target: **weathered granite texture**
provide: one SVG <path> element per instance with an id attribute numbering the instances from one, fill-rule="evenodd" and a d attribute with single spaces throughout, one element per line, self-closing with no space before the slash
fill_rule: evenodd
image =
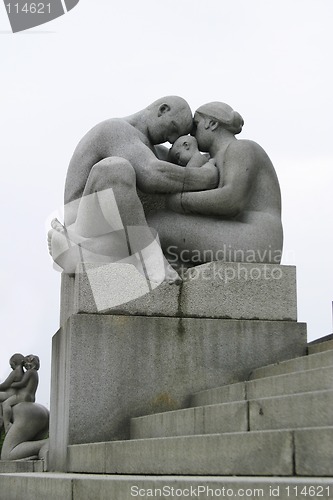
<path id="1" fill-rule="evenodd" d="M 247 378 L 252 370 L 260 366 L 306 354 L 306 325 L 294 322 L 225 320 L 217 319 L 128 316 L 89 314 L 79 314 L 72 316 L 53 338 L 51 394 L 50 459 L 51 469 L 62 470 L 66 467 L 66 444 L 129 438 L 129 418 L 183 407 L 189 404 L 190 395 L 196 392 Z"/>
<path id="2" fill-rule="evenodd" d="M 35 403 L 35 395 L 38 385 L 38 371 L 40 364 L 38 356 L 34 355 L 23 356 L 22 354 L 16 353 L 10 359 L 10 364 L 12 371 L 5 381 L 0 386 L 0 429 L 3 425 L 6 433 L 1 452 L 1 460 L 17 460 L 35 457 L 37 458 L 42 447 L 46 445 L 47 441 L 43 439 L 48 430 L 49 412 L 46 408 Z"/>
<path id="3" fill-rule="evenodd" d="M 183 275 L 184 281 L 179 285 L 171 285 L 164 283 L 152 289 L 149 282 L 130 264 L 111 264 L 98 266 L 93 264 L 80 265 L 74 278 L 63 273 L 62 284 L 61 325 L 71 314 L 85 313 L 123 314 L 127 315 L 197 317 L 233 319 L 250 319 L 296 321 L 297 317 L 296 284 L 296 267 L 267 264 L 257 264 L 212 262 L 189 270 Z"/>
<path id="4" fill-rule="evenodd" d="M 49 427 L 49 411 L 43 406 L 36 403 L 23 402 L 16 405 L 13 409 L 13 423 L 6 435 L 1 452 L 1 460 L 13 460 L 37 458 L 44 458 L 48 448 L 48 441 L 45 437 Z"/>
<path id="5" fill-rule="evenodd" d="M 0 462 L 0 474 L 4 474 L 27 473 L 36 473 L 45 471 L 45 464 L 44 460 L 11 460 L 7 461 L 2 459 Z M 7 495 L 3 498 L 10 498 Z M 1 493 L 3 490 L 1 487 Z"/>
<path id="6" fill-rule="evenodd" d="M 193 119 L 189 105 L 180 97 L 170 96 L 159 99 L 143 110 L 126 118 L 106 120 L 96 126 L 81 140 L 74 153 L 68 169 L 65 190 L 65 225 L 54 219 L 49 235 L 49 249 L 54 261 L 68 273 L 74 273 L 79 262 L 102 263 L 120 262 L 132 264 L 153 283 L 176 282 L 180 279 L 170 263 L 180 268 L 213 261 L 280 264 L 283 239 L 281 219 L 281 200 L 279 184 L 273 165 L 264 150 L 253 141 L 237 140 L 235 136 L 241 132 L 244 121 L 240 114 L 224 103 L 216 102 L 205 104 L 196 111 Z M 155 194 L 164 195 L 164 208 L 156 206 Z M 159 145 L 167 141 L 174 144 L 170 151 Z M 147 195 L 144 204 L 138 190 Z M 186 136 L 190 131 L 196 137 Z"/>
<path id="7" fill-rule="evenodd" d="M 296 288 L 294 267 L 279 266 L 282 251 L 281 198 L 278 180 L 272 163 L 260 146 L 252 141 L 236 139 L 244 123 L 242 116 L 225 103 L 215 102 L 199 107 L 193 118 L 189 106 L 182 98 L 171 96 L 159 99 L 143 110 L 126 118 L 106 120 L 89 131 L 76 148 L 68 169 L 65 190 L 65 225 L 54 219 L 49 234 L 49 248 L 52 258 L 65 272 L 62 283 L 61 330 L 55 335 L 53 343 L 50 464 L 52 469 L 65 470 L 67 444 L 128 438 L 130 417 L 185 406 L 191 393 L 244 378 L 258 366 L 304 354 L 306 347 L 305 325 L 296 323 Z M 171 151 L 159 145 L 167 141 L 174 145 Z M 191 131 L 195 138 L 187 136 Z"/>
<path id="8" fill-rule="evenodd" d="M 11 369 L 12 367 L 12 372 L 8 376 L 5 381 L 0 384 L 0 430 L 4 425 L 6 432 L 9 426 L 12 419 L 12 406 L 19 401 L 17 401 L 17 389 L 15 389 L 15 385 L 21 382 L 24 376 L 24 371 L 23 367 L 25 358 L 21 353 L 16 353 L 11 356 L 9 362 Z"/>

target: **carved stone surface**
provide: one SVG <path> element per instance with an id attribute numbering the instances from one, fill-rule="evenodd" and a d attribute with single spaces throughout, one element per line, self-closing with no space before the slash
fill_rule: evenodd
<path id="1" fill-rule="evenodd" d="M 50 443 L 50 462 L 52 470 L 63 470 L 66 466 L 67 444 L 129 438 L 129 421 L 131 417 L 188 406 L 190 396 L 198 391 L 246 379 L 253 369 L 263 365 L 306 354 L 306 325 L 294 322 L 274 321 L 251 321 L 192 318 L 126 316 L 91 314 L 78 314 L 72 316 L 53 338 L 52 357 Z"/>
<path id="2" fill-rule="evenodd" d="M 52 257 L 66 272 L 73 273 L 80 262 L 101 263 L 113 263 L 118 262 L 132 264 L 153 283 L 176 282 L 180 279 L 170 264 L 177 269 L 213 261 L 279 264 L 281 259 L 282 246 L 281 203 L 280 188 L 273 165 L 264 150 L 253 141 L 235 139 L 244 124 L 242 117 L 229 106 L 220 102 L 209 103 L 200 107 L 193 116 L 188 105 L 181 97 L 169 96 L 160 99 L 141 111 L 126 118 L 106 120 L 92 129 L 80 142 L 69 165 L 65 190 L 65 227 L 54 219 L 49 236 L 49 246 Z M 158 144 L 166 141 L 174 144 L 170 152 Z M 196 137 L 186 136 L 192 130 Z"/>
<path id="3" fill-rule="evenodd" d="M 89 131 L 76 148 L 68 169 L 65 190 L 65 224 L 54 219 L 49 234 L 49 249 L 54 261 L 65 271 L 62 281 L 61 329 L 53 338 L 50 440 L 50 465 L 52 470 L 66 470 L 67 444 L 128 438 L 130 417 L 184 407 L 192 393 L 243 379 L 256 367 L 306 353 L 306 326 L 296 322 L 295 268 L 280 265 L 283 239 L 280 188 L 273 165 L 264 150 L 256 142 L 235 139 L 243 125 L 242 117 L 225 103 L 217 102 L 201 106 L 193 116 L 188 104 L 182 98 L 170 96 L 159 99 L 145 109 L 125 118 L 106 120 Z M 173 144 L 171 151 L 160 145 L 167 141 Z"/>
<path id="4" fill-rule="evenodd" d="M 17 353 L 11 357 L 10 362 L 13 371 L 0 386 L 1 407 L 1 428 L 3 423 L 6 433 L 1 452 L 1 460 L 15 460 L 38 457 L 40 451 L 43 446 L 47 445 L 47 441 L 43 439 L 48 429 L 49 411 L 44 407 L 35 403 L 35 395 L 38 384 L 38 370 L 40 365 L 38 356 L 34 355 L 23 356 Z"/>
<path id="5" fill-rule="evenodd" d="M 12 406 L 16 403 L 17 397 L 17 390 L 12 386 L 21 382 L 24 375 L 24 371 L 23 367 L 25 358 L 21 353 L 16 353 L 10 357 L 9 363 L 12 369 L 12 371 L 6 379 L 5 381 L 0 384 L 0 428 L 1 430 L 4 424 L 7 429 L 11 421 L 12 413 Z M 5 423 L 3 418 L 3 406 L 5 404 Z"/>
<path id="6" fill-rule="evenodd" d="M 5 437 L 1 453 L 1 460 L 13 460 L 37 458 L 44 458 L 44 454 L 40 452 L 48 447 L 48 441 L 45 437 L 48 431 L 49 419 L 49 411 L 43 406 L 36 403 L 23 402 L 16 405 L 13 409 L 13 423 Z"/>
<path id="7" fill-rule="evenodd" d="M 133 266 L 126 264 L 111 264 L 100 266 L 93 264 L 80 265 L 74 278 L 63 273 L 62 310 L 62 325 L 70 315 L 78 313 L 95 313 L 154 316 L 166 316 L 273 320 L 297 321 L 296 282 L 296 267 L 267 264 L 258 264 L 213 262 L 187 270 L 183 276 L 183 282 L 179 285 L 171 285 L 164 283 L 150 290 L 147 281 Z"/>

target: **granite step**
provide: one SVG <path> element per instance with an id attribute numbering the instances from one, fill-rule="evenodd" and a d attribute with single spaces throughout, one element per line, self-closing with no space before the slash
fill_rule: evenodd
<path id="1" fill-rule="evenodd" d="M 328 476 L 333 474 L 333 427 L 315 429 L 299 430 L 259 431 L 175 437 L 144 439 L 75 445 L 68 446 L 68 471 L 78 473 L 115 474 L 191 475 L 250 476 L 309 476 Z"/>
<path id="2" fill-rule="evenodd" d="M 333 366 L 312 369 L 269 377 L 251 380 L 246 383 L 247 399 L 254 399 L 262 397 L 267 397 L 283 395 L 289 395 L 297 393 L 303 393 L 324 390 L 328 390 L 333 388 Z"/>
<path id="3" fill-rule="evenodd" d="M 70 474 L 43 473 L 45 474 L 21 474 L 1 475 L 0 500 L 37 500 L 105 500 L 128 500 L 136 497 L 145 500 L 153 498 L 193 498 L 198 497 L 202 500 L 207 500 L 213 498 L 232 498 L 236 500 L 247 498 L 278 498 L 282 500 L 295 500 L 301 498 L 319 498 L 323 500 L 333 499 L 333 478 L 303 477 L 225 477 L 203 476 L 199 477 L 187 476 L 146 476 L 128 475 L 124 476 L 114 475 Z"/>
<path id="4" fill-rule="evenodd" d="M 333 339 L 331 339 L 326 341 L 310 344 L 308 346 L 308 354 L 311 354 L 333 350 Z"/>
<path id="5" fill-rule="evenodd" d="M 328 350 L 323 352 L 308 355 L 295 358 L 255 369 L 250 376 L 250 380 L 272 376 L 277 375 L 292 373 L 294 372 L 330 366 L 333 366 L 333 350 Z"/>
<path id="6" fill-rule="evenodd" d="M 324 427 L 333 425 L 333 390 L 323 390 L 276 397 L 251 400 L 249 403 L 249 426 L 250 430 L 295 429 L 309 427 Z"/>
<path id="7" fill-rule="evenodd" d="M 44 460 L 0 460 L 0 474 L 7 473 L 20 473 L 27 472 L 25 473 L 34 472 L 41 472 L 45 471 L 45 464 Z M 0 493 L 0 500 L 1 498 L 1 491 Z"/>
<path id="8" fill-rule="evenodd" d="M 131 439 L 155 438 L 162 437 L 193 435 L 248 431 L 248 403 L 244 401 L 242 402 L 227 403 L 205 406 L 200 406 L 193 408 L 165 412 L 131 419 Z"/>
<path id="9" fill-rule="evenodd" d="M 172 411 L 144 416 L 131 419 L 131 439 L 140 439 L 179 436 L 259 430 L 288 429 L 329 426 L 333 425 L 333 390 L 323 390 L 289 395 L 255 399 L 249 401 L 225 403 Z"/>
<path id="10" fill-rule="evenodd" d="M 311 370 L 307 370 L 257 379 L 219 387 L 199 392 L 192 396 L 190 404 L 191 407 L 224 403 L 241 400 L 283 395 L 329 389 L 333 388 L 333 366 L 322 368 L 316 368 Z"/>

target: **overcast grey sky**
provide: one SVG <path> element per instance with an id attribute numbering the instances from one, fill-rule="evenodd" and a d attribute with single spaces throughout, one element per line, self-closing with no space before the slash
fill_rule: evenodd
<path id="1" fill-rule="evenodd" d="M 171 0 L 167 3 L 154 0 L 115 2 L 111 0 L 82 0 L 70 13 L 41 27 L 12 35 L 4 6 L 0 5 L 1 97 L 0 127 L 2 160 L 1 205 L 1 330 L 0 381 L 9 373 L 8 359 L 14 352 L 35 353 L 41 357 L 39 402 L 49 407 L 49 387 L 51 340 L 58 327 L 59 307 L 59 274 L 53 270 L 47 253 L 46 227 L 51 215 L 62 203 L 64 181 L 69 160 L 77 143 L 87 130 L 104 118 L 130 115 L 163 95 L 175 94 L 186 98 L 193 110 L 205 102 L 218 100 L 226 102 L 243 115 L 246 124 L 240 137 L 255 140 L 267 151 L 275 166 L 282 189 L 285 241 L 283 264 L 297 265 L 298 287 L 298 319 L 308 323 L 309 340 L 331 333 L 332 267 L 332 177 L 333 153 L 331 124 L 333 111 L 332 94 L 333 1 L 326 0 Z"/>

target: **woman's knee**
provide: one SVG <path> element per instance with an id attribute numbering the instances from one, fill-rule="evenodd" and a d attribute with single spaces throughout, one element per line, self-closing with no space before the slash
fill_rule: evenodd
<path id="1" fill-rule="evenodd" d="M 129 188 L 136 186 L 136 175 L 134 169 L 128 160 L 120 157 L 111 157 L 102 160 L 93 166 L 90 175 L 90 182 L 93 183 L 95 190 L 99 191 L 104 189 L 113 188 L 120 185 Z"/>

